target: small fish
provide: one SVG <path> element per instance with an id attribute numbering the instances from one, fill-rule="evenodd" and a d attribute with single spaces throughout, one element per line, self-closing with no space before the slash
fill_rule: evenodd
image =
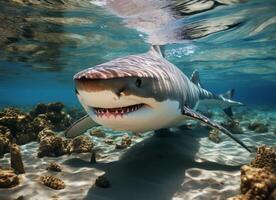
<path id="1" fill-rule="evenodd" d="M 79 72 L 74 77 L 76 88 L 76 93 L 78 98 L 88 115 L 68 129 L 66 133 L 66 137 L 73 137 L 79 135 L 82 131 L 91 127 L 92 125 L 99 124 L 114 130 L 129 131 L 139 133 L 166 128 L 175 127 L 181 125 L 185 120 L 190 119 L 196 120 L 205 124 L 224 133 L 250 152 L 250 149 L 242 142 L 233 136 L 230 132 L 220 125 L 196 111 L 195 110 L 198 104 L 211 102 L 224 107 L 242 105 L 241 103 L 228 99 L 229 95 L 216 95 L 201 87 L 198 72 L 194 72 L 190 80 L 181 70 L 165 59 L 159 47 L 160 46 L 152 46 L 149 52 L 141 54 L 128 56 L 116 59 Z"/>

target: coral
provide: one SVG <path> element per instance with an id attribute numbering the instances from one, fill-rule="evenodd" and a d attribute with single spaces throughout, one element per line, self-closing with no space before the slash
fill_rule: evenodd
<path id="1" fill-rule="evenodd" d="M 38 133 L 38 134 L 37 138 L 39 142 L 45 138 L 46 137 L 51 136 L 55 136 L 56 134 L 56 133 L 49 129 L 46 128 L 44 129 Z"/>
<path id="2" fill-rule="evenodd" d="M 264 145 L 258 148 L 257 153 L 255 158 L 250 164 L 250 166 L 257 168 L 265 168 L 268 170 L 274 172 L 272 173 L 276 173 L 276 147 L 268 147 Z"/>
<path id="3" fill-rule="evenodd" d="M 105 138 L 104 143 L 111 145 L 114 144 L 114 140 L 112 138 L 108 137 L 109 138 Z"/>
<path id="4" fill-rule="evenodd" d="M 268 132 L 268 129 L 267 125 L 264 124 L 259 122 L 254 122 L 248 125 L 248 129 L 252 130 L 258 133 L 263 133 Z"/>
<path id="5" fill-rule="evenodd" d="M 41 141 L 39 145 L 39 147 L 37 156 L 39 157 L 50 156 L 54 157 L 63 155 L 66 153 L 66 149 L 62 138 L 58 136 L 47 136 L 49 137 L 44 137 Z"/>
<path id="6" fill-rule="evenodd" d="M 219 131 L 215 129 L 212 129 L 209 133 L 208 137 L 209 139 L 210 140 L 214 142 L 215 143 L 220 143 L 221 141 L 220 136 L 219 138 L 220 134 Z"/>
<path id="7" fill-rule="evenodd" d="M 69 154 L 72 153 L 90 153 L 92 151 L 93 145 L 93 144 L 89 137 L 85 136 L 79 136 L 77 137 L 76 137 L 70 141 L 67 147 L 67 151 Z"/>
<path id="8" fill-rule="evenodd" d="M 34 131 L 38 133 L 44 129 L 46 128 L 49 129 L 53 129 L 53 126 L 51 122 L 47 117 L 46 114 L 40 114 L 34 118 L 32 122 L 32 124 Z"/>
<path id="9" fill-rule="evenodd" d="M 42 103 L 39 104 L 38 103 L 32 111 L 30 111 L 30 114 L 34 117 L 40 114 L 43 114 L 47 112 L 48 110 L 47 105 Z"/>
<path id="10" fill-rule="evenodd" d="M 10 148 L 11 158 L 11 166 L 14 170 L 15 172 L 20 174 L 25 173 L 24 165 L 22 159 L 20 148 L 17 144 L 12 144 Z"/>
<path id="11" fill-rule="evenodd" d="M 17 143 L 19 144 L 23 143 L 21 141 L 25 142 L 27 141 L 28 142 L 32 140 L 32 135 L 26 136 L 27 135 L 32 132 L 33 132 L 32 126 L 30 125 L 32 120 L 30 115 L 22 112 L 20 110 L 12 108 L 7 108 L 2 112 L 0 114 L 0 125 L 7 127 L 10 131 L 12 135 L 16 140 Z"/>
<path id="12" fill-rule="evenodd" d="M 3 157 L 4 154 L 9 152 L 10 150 L 10 145 L 12 141 L 12 136 L 10 131 L 7 127 L 3 126 L 0 125 L 0 158 Z"/>
<path id="13" fill-rule="evenodd" d="M 249 164 L 251 165 L 246 165 L 242 166 L 241 171 L 241 184 L 240 186 L 241 194 L 229 199 L 234 200 L 272 200 L 276 199 L 276 147 L 270 148 L 266 146 L 262 146 L 258 148 L 256 158 Z"/>
<path id="14" fill-rule="evenodd" d="M 110 183 L 106 177 L 107 176 L 104 175 L 100 176 L 96 179 L 95 184 L 97 187 L 106 188 L 110 187 Z"/>
<path id="15" fill-rule="evenodd" d="M 85 136 L 79 136 L 73 139 L 65 140 L 58 136 L 52 135 L 49 131 L 50 135 L 46 135 L 43 137 L 41 137 L 41 141 L 40 142 L 38 152 L 38 157 L 42 157 L 47 156 L 55 157 L 63 155 L 69 153 L 67 154 L 76 153 L 88 153 L 92 152 L 93 144 L 89 137 Z"/>
<path id="16" fill-rule="evenodd" d="M 46 169 L 49 170 L 59 172 L 63 171 L 62 170 L 61 164 L 60 166 L 58 163 L 57 163 L 51 162 L 47 167 Z"/>
<path id="17" fill-rule="evenodd" d="M 18 109 L 12 108 L 7 108 L 0 112 L 0 126 L 4 126 L 8 128 L 12 136 L 17 144 L 25 144 L 31 141 L 37 140 L 38 135 L 42 130 L 47 129 L 58 131 L 65 130 L 72 122 L 72 118 L 66 113 L 62 111 L 64 105 L 58 102 L 56 103 L 42 104 L 38 104 L 35 108 L 28 113 L 24 113 Z M 0 146 L 2 144 L 0 141 Z"/>
<path id="18" fill-rule="evenodd" d="M 243 133 L 242 128 L 241 129 L 239 121 L 231 119 L 229 119 L 229 120 L 222 124 L 222 126 L 226 128 L 234 134 L 239 134 Z"/>
<path id="19" fill-rule="evenodd" d="M 49 127 L 49 124 L 53 126 L 50 128 L 56 131 L 60 131 L 65 129 L 67 127 L 72 123 L 72 119 L 69 115 L 62 111 L 64 107 L 64 106 L 62 103 L 58 102 L 54 103 L 44 104 L 39 104 L 29 113 L 34 117 L 39 116 L 45 120 L 46 119 L 47 121 L 48 119 L 47 124 Z M 39 132 L 40 131 L 44 128 L 40 128 Z"/>
<path id="20" fill-rule="evenodd" d="M 123 136 L 120 144 L 116 144 L 116 149 L 124 149 L 130 146 L 132 142 L 130 137 L 126 135 L 124 136 Z"/>
<path id="21" fill-rule="evenodd" d="M 62 182 L 62 180 L 58 178 L 53 176 L 49 176 L 45 175 L 46 176 L 41 176 L 40 178 L 40 182 L 46 186 L 56 190 L 64 189 L 65 188 L 65 184 L 63 180 Z"/>
<path id="22" fill-rule="evenodd" d="M 59 102 L 54 102 L 56 103 L 49 103 L 48 106 L 48 111 L 56 112 L 57 113 L 61 112 L 64 107 L 63 103 Z"/>
<path id="23" fill-rule="evenodd" d="M 90 133 L 91 136 L 100 137 L 105 137 L 106 135 L 102 130 L 98 128 L 95 128 L 91 130 Z"/>
<path id="24" fill-rule="evenodd" d="M 15 174 L 13 170 L 8 170 L 0 169 L 0 188 L 9 188 L 17 186 L 19 183 L 19 177 Z"/>
<path id="25" fill-rule="evenodd" d="M 270 172 L 265 169 L 251 167 L 246 165 L 244 165 L 241 169 L 241 192 L 243 195 L 243 199 L 253 200 L 254 199 L 259 200 L 263 200 L 268 198 L 274 190 L 276 190 L 276 175 Z"/>

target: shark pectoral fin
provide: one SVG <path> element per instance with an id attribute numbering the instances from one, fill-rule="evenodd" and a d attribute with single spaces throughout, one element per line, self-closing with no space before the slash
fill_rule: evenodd
<path id="1" fill-rule="evenodd" d="M 248 152 L 252 153 L 251 149 L 247 147 L 244 143 L 232 135 L 232 133 L 220 125 L 218 123 L 214 122 L 208 118 L 201 114 L 189 108 L 185 107 L 182 110 L 182 114 L 190 118 L 201 122 L 207 125 L 212 128 L 216 129 L 222 132 L 232 139 L 248 151 Z"/>
<path id="2" fill-rule="evenodd" d="M 98 124 L 94 121 L 92 119 L 89 115 L 85 115 L 85 116 L 81 118 L 72 124 L 65 132 L 65 137 L 72 138 L 73 138 L 80 135 L 86 131 L 88 129 L 93 127 L 94 126 L 98 126 Z"/>

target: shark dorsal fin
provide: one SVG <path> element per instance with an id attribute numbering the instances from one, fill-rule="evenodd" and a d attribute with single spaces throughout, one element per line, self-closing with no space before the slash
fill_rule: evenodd
<path id="1" fill-rule="evenodd" d="M 199 72 L 196 70 L 194 70 L 190 78 L 191 82 L 192 82 L 199 87 L 202 87 L 199 75 Z"/>
<path id="2" fill-rule="evenodd" d="M 149 51 L 151 53 L 157 56 L 165 58 L 164 49 L 162 46 L 156 45 L 152 45 Z"/>
<path id="3" fill-rule="evenodd" d="M 234 89 L 232 89 L 226 92 L 227 93 L 222 94 L 222 98 L 223 97 L 227 99 L 232 99 L 234 95 L 234 91 L 235 93 Z"/>

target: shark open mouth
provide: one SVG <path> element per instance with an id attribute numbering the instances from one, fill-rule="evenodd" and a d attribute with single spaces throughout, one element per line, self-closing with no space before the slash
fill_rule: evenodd
<path id="1" fill-rule="evenodd" d="M 129 113 L 134 112 L 142 108 L 146 104 L 134 104 L 136 105 L 132 105 L 124 107 L 112 108 L 108 108 L 92 107 L 92 108 L 94 112 L 97 116 L 98 117 L 108 117 L 112 116 L 116 117 L 118 116 L 122 117 L 124 115 Z"/>

